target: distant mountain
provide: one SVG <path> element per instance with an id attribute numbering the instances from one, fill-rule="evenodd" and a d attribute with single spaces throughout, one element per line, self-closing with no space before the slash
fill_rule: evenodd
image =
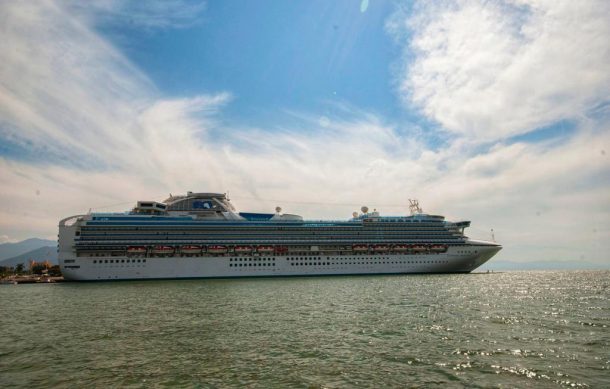
<path id="1" fill-rule="evenodd" d="M 55 246 L 56 248 L 57 242 L 50 240 L 35 238 L 31 238 L 20 242 L 12 243 L 6 243 L 0 244 L 0 261 L 33 251 L 34 250 L 42 247 Z"/>
<path id="2" fill-rule="evenodd" d="M 593 270 L 610 269 L 610 263 L 605 264 L 588 262 L 579 260 L 573 261 L 532 261 L 524 262 L 502 261 L 497 261 L 491 260 L 476 270 L 481 271 L 492 270 L 496 271 L 503 270 Z"/>
<path id="3" fill-rule="evenodd" d="M 21 263 L 27 268 L 31 259 L 37 262 L 43 262 L 47 260 L 53 265 L 58 264 L 57 251 L 56 246 L 47 246 L 45 247 L 41 247 L 20 255 L 0 261 L 0 266 L 13 267 L 20 263 Z"/>

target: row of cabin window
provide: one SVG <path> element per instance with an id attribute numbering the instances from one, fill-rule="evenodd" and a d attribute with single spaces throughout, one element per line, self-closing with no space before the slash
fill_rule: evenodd
<path id="1" fill-rule="evenodd" d="M 239 257 L 241 258 L 230 258 L 229 261 L 231 262 L 235 261 L 236 262 L 241 262 L 256 261 L 267 261 L 267 260 L 271 261 L 275 261 L 277 259 L 273 258 L 267 258 L 253 257 L 243 258 Z"/>
<path id="2" fill-rule="evenodd" d="M 105 259 L 107 260 L 94 260 L 93 262 L 94 264 L 99 263 L 142 263 L 140 262 L 145 263 L 146 261 L 146 259 L 137 259 L 129 260 L 131 259 L 124 260 L 126 259 L 117 260 L 110 259 L 110 260 Z"/>
<path id="3" fill-rule="evenodd" d="M 353 226 L 346 227 L 334 226 L 304 227 L 275 227 L 267 226 L 245 227 L 234 227 L 227 230 L 231 232 L 275 232 L 279 231 L 300 232 L 335 232 L 339 231 L 343 232 L 362 231 L 408 231 L 429 230 L 446 231 L 450 229 L 445 226 L 437 224 L 420 223 L 416 226 L 398 226 L 394 225 L 376 226 L 365 226 L 355 231 Z M 97 232 L 116 231 L 130 233 L 137 231 L 142 232 L 157 233 L 176 232 L 171 230 L 159 230 L 159 226 L 142 226 L 134 228 L 128 227 L 87 226 L 80 229 L 84 232 L 97 231 Z M 183 232 L 204 232 L 218 230 L 218 226 L 206 226 L 208 227 L 185 228 Z"/>
<path id="4" fill-rule="evenodd" d="M 232 264 L 232 263 L 228 265 L 231 267 L 250 267 L 255 266 L 253 267 L 262 266 L 276 266 L 276 264 L 274 263 L 245 263 L 241 264 L 243 263 L 236 264 L 238 263 Z"/>
<path id="5" fill-rule="evenodd" d="M 338 257 L 330 258 L 335 261 L 341 261 L 357 259 L 361 260 L 362 258 L 355 257 L 361 254 L 356 254 L 355 256 L 343 257 Z M 287 260 L 291 261 L 300 261 L 317 260 L 321 260 L 321 257 L 307 258 L 302 258 L 297 257 L 293 258 L 287 258 Z M 378 261 L 383 260 L 387 260 L 392 259 L 389 257 L 372 257 L 371 260 Z M 412 257 L 418 254 L 410 255 Z M 427 256 L 431 254 L 425 254 Z M 413 263 L 418 263 L 417 261 Z M 441 261 L 436 261 L 439 262 L 443 262 Z M 411 261 L 408 262 L 411 263 Z M 376 262 L 379 263 L 381 262 Z M 387 262 L 382 262 L 385 263 Z M 395 262 L 398 263 L 400 262 Z"/>
<path id="6" fill-rule="evenodd" d="M 339 264 L 342 265 L 354 265 L 365 264 L 369 265 L 382 264 L 442 264 L 446 264 L 450 261 L 391 261 L 389 262 L 337 262 L 333 263 L 329 262 L 295 262 L 291 263 L 291 266 L 298 266 L 335 265 Z"/>

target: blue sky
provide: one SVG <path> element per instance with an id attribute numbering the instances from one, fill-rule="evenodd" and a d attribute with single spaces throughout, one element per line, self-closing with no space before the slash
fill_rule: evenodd
<path id="1" fill-rule="evenodd" d="M 377 112 L 385 117 L 404 120 L 417 114 L 405 109 L 394 93 L 395 83 L 390 66 L 400 60 L 401 49 L 385 30 L 386 19 L 395 9 L 394 3 L 389 1 L 373 2 L 362 12 L 358 1 L 335 1 L 282 2 L 272 1 L 228 1 L 208 3 L 200 17 L 188 27 L 176 30 L 153 31 L 127 25 L 110 24 L 99 26 L 100 31 L 121 48 L 137 66 L 144 70 L 164 95 L 173 96 L 195 95 L 204 91 L 230 91 L 234 99 L 225 111 L 227 119 L 240 124 L 248 124 L 254 121 L 260 126 L 277 127 L 284 123 L 283 110 L 320 111 L 332 116 L 336 109 L 332 104 L 346 102 L 365 110 Z"/>
<path id="2" fill-rule="evenodd" d="M 65 1 L 5 2 L 0 5 L 0 50 L 3 54 L 0 81 L 0 242 L 56 235 L 57 219 L 90 210 L 123 211 L 140 199 L 161 200 L 170 192 L 227 191 L 240 210 L 269 211 L 280 205 L 286 212 L 302 214 L 307 218 L 346 218 L 363 204 L 385 214 L 406 214 L 409 198 L 418 198 L 426 211 L 473 221 L 470 236 L 489 240 L 491 227 L 505 248 L 497 258 L 515 261 L 587 261 L 608 266 L 610 247 L 610 145 L 610 46 L 609 3 L 601 1 L 518 0 L 437 2 L 353 1 L 158 1 L 96 0 L 87 2 Z"/>

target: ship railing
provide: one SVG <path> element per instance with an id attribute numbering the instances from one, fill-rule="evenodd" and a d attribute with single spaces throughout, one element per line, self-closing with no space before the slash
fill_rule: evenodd
<path id="1" fill-rule="evenodd" d="M 81 218 L 86 216 L 88 215 L 75 215 L 63 219 L 59 221 L 59 227 L 71 226 L 72 225 L 78 221 L 80 217 Z"/>
<path id="2" fill-rule="evenodd" d="M 132 245 L 154 245 L 159 244 L 170 245 L 201 244 L 205 245 L 214 244 L 228 245 L 243 244 L 243 241 L 187 241 L 189 242 L 181 241 L 180 242 L 170 241 L 157 242 L 151 241 L 133 241 L 131 242 L 105 242 L 98 244 L 91 243 L 85 244 L 75 244 L 76 248 L 82 249 L 89 248 L 107 248 L 120 246 L 121 247 Z M 316 242 L 309 242 L 305 246 L 318 245 L 324 245 L 329 243 L 342 245 L 363 244 L 400 244 L 404 243 L 411 244 L 446 244 L 448 245 L 463 244 L 465 241 L 455 241 L 421 240 L 410 242 L 406 242 L 403 240 L 369 240 L 355 241 L 350 241 Z M 303 242 L 294 241 L 290 242 L 286 241 L 267 241 L 260 244 L 293 245 L 299 245 L 304 246 Z"/>

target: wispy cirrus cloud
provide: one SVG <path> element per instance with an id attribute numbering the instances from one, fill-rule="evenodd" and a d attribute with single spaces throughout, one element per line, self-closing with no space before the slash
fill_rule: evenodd
<path id="1" fill-rule="evenodd" d="M 152 30 L 189 27 L 196 23 L 206 8 L 206 2 L 201 0 L 155 0 L 149 1 L 125 0 L 94 0 L 86 2 L 74 1 L 63 2 L 72 12 L 86 19 L 89 23 L 97 25 L 112 25 L 137 29 L 147 29 Z"/>

